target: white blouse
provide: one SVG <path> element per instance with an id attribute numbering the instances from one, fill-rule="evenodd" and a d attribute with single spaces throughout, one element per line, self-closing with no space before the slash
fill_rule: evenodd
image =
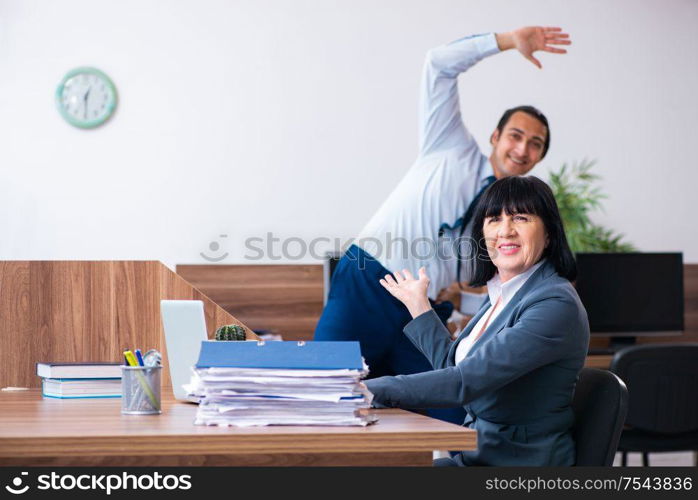
<path id="1" fill-rule="evenodd" d="M 494 320 L 533 273 L 543 264 L 543 259 L 526 271 L 512 278 L 503 284 L 498 273 L 491 279 L 487 282 L 487 286 L 490 303 L 491 304 L 487 311 L 481 317 L 468 336 L 462 339 L 459 343 L 456 349 L 455 362 L 457 364 L 465 358 L 485 327 L 491 325 Z"/>

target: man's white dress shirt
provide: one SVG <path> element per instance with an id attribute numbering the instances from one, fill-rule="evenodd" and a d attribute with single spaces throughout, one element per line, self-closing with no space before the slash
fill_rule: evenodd
<path id="1" fill-rule="evenodd" d="M 445 241 L 453 241 L 460 236 L 459 220 L 493 173 L 488 157 L 483 154 L 472 136 L 463 124 L 460 110 L 457 77 L 482 59 L 499 52 L 495 36 L 491 33 L 467 37 L 429 51 L 423 73 L 419 115 L 420 145 L 418 158 L 395 189 L 359 234 L 355 243 L 392 272 L 408 269 L 416 275 L 418 269 L 423 266 L 431 280 L 427 295 L 434 300 L 439 291 L 457 280 L 457 260 L 452 248 Z M 466 225 L 465 236 L 470 233 Z M 438 237 L 443 227 L 443 235 Z"/>

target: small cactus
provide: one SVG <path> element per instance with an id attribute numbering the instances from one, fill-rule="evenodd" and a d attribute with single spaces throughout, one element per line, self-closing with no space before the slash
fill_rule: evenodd
<path id="1" fill-rule="evenodd" d="M 215 333 L 215 340 L 220 341 L 242 341 L 246 340 L 245 330 L 241 325 L 225 325 L 218 328 Z"/>

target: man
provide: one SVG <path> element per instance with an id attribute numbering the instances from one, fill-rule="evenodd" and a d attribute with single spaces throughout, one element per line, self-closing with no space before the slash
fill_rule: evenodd
<path id="1" fill-rule="evenodd" d="M 385 292 L 378 281 L 389 273 L 405 269 L 415 272 L 423 265 L 430 277 L 429 298 L 435 300 L 439 291 L 455 281 L 461 281 L 459 260 L 455 255 L 443 256 L 444 240 L 452 241 L 469 232 L 468 225 L 475 203 L 484 189 L 497 178 L 527 174 L 545 155 L 551 142 L 547 119 L 533 107 L 523 106 L 506 111 L 490 138 L 492 149 L 489 159 L 483 154 L 461 120 L 457 82 L 457 77 L 485 57 L 514 48 L 539 68 L 541 64 L 533 55 L 537 50 L 561 54 L 567 51 L 553 46 L 570 44 L 569 36 L 559 28 L 526 27 L 507 33 L 471 36 L 431 50 L 427 55 L 423 75 L 419 121 L 420 131 L 419 158 L 339 262 L 333 276 L 328 300 L 315 332 L 315 340 L 359 340 L 372 377 L 420 372 L 432 369 L 427 360 L 401 332 L 411 316 L 401 303 Z M 452 307 L 442 307 L 442 321 L 450 315 Z"/>

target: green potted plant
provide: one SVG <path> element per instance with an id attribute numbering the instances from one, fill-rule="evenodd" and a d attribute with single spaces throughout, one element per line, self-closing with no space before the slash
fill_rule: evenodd
<path id="1" fill-rule="evenodd" d="M 632 252 L 637 250 L 632 244 L 624 241 L 622 235 L 593 222 L 590 217 L 590 212 L 602 208 L 601 200 L 607 197 L 593 184 L 601 178 L 590 171 L 595 162 L 584 160 L 580 163 L 576 163 L 569 167 L 565 164 L 557 171 L 550 172 L 549 184 L 557 201 L 568 241 L 573 252 L 595 252 L 599 253 Z"/>

